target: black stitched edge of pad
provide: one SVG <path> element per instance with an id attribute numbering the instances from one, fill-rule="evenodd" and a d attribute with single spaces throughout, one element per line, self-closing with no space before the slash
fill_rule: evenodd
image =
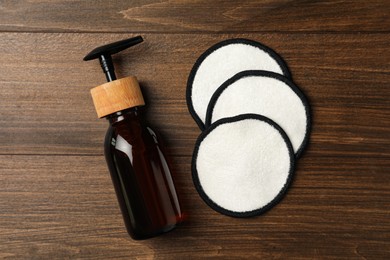
<path id="1" fill-rule="evenodd" d="M 307 98 L 301 90 L 289 79 L 280 74 L 268 71 L 258 70 L 246 70 L 238 73 L 226 81 L 215 91 L 210 100 L 207 110 L 206 114 L 205 125 L 206 129 L 210 126 L 212 113 L 214 109 L 216 103 L 219 97 L 223 92 L 226 89 L 232 84 L 237 81 L 243 78 L 251 76 L 261 76 L 265 77 L 272 78 L 279 80 L 287 84 L 301 100 L 305 108 L 306 116 L 307 120 L 306 131 L 304 138 L 299 148 L 295 154 L 296 158 L 300 158 L 302 154 L 308 143 L 309 138 L 311 130 L 311 124 L 312 120 L 311 115 L 310 106 Z"/>
<path id="2" fill-rule="evenodd" d="M 230 39 L 222 41 L 214 45 L 205 51 L 196 61 L 189 75 L 187 83 L 186 95 L 187 103 L 188 110 L 202 132 L 205 128 L 204 124 L 195 111 L 193 107 L 191 95 L 192 91 L 192 86 L 195 75 L 199 67 L 205 59 L 208 56 L 216 50 L 222 47 L 230 44 L 239 43 L 250 45 L 258 48 L 269 54 L 278 64 L 282 70 L 285 77 L 291 78 L 291 74 L 285 61 L 272 49 L 258 42 L 246 39 L 240 38 L 236 38 L 234 39 Z"/>
<path id="3" fill-rule="evenodd" d="M 295 166 L 295 160 L 293 148 L 291 143 L 283 129 L 270 119 L 266 117 L 260 115 L 254 114 L 242 114 L 237 116 L 228 118 L 224 118 L 219 120 L 214 123 L 207 129 L 201 133 L 196 142 L 193 154 L 192 161 L 192 176 L 193 182 L 200 196 L 209 207 L 222 214 L 233 217 L 238 217 L 240 218 L 257 216 L 262 214 L 270 209 L 280 202 L 285 195 L 287 190 L 291 183 L 293 178 Z M 290 157 L 290 167 L 287 179 L 284 186 L 273 200 L 272 200 L 266 205 L 260 208 L 254 210 L 243 212 L 238 212 L 229 210 L 222 207 L 217 204 L 207 196 L 203 189 L 199 179 L 196 164 L 199 148 L 202 141 L 206 138 L 209 133 L 219 126 L 224 124 L 229 123 L 245 120 L 248 119 L 253 119 L 262 121 L 267 123 L 276 129 L 281 135 L 287 146 Z"/>

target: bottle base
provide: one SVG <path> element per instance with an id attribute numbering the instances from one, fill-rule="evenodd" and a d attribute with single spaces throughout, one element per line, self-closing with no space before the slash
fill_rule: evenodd
<path id="1" fill-rule="evenodd" d="M 176 224 L 170 225 L 168 225 L 161 229 L 149 234 L 136 234 L 128 232 L 128 233 L 132 239 L 137 240 L 143 240 L 155 237 L 169 232 L 175 229 L 178 225 L 177 222 Z"/>

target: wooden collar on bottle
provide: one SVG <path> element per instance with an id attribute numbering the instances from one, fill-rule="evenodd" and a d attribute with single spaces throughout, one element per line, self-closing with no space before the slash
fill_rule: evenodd
<path id="1" fill-rule="evenodd" d="M 91 88 L 91 93 L 94 105 L 99 118 L 101 118 L 110 114 L 126 109 L 137 106 L 141 106 L 145 104 L 139 84 L 135 76 L 131 76 L 105 83 L 92 89 Z"/>

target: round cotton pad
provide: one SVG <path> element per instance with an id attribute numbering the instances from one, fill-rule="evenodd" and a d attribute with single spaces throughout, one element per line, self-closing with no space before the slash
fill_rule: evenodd
<path id="1" fill-rule="evenodd" d="M 217 89 L 211 98 L 207 112 L 206 121 L 206 127 L 212 123 L 222 118 L 235 116 L 240 114 L 251 113 L 259 114 L 269 118 L 275 122 L 285 131 L 291 142 L 295 153 L 298 158 L 307 143 L 309 135 L 311 122 L 309 105 L 304 95 L 295 84 L 285 77 L 272 72 L 262 71 L 244 71 L 236 75 L 228 80 Z"/>
<path id="2" fill-rule="evenodd" d="M 264 70 L 282 74 L 290 78 L 290 73 L 284 61 L 271 49 L 257 42 L 244 39 L 230 39 L 216 44 L 203 53 L 196 62 L 190 73 L 187 84 L 187 103 L 189 111 L 201 130 L 204 130 L 204 125 L 207 107 L 211 97 L 216 89 L 224 82 L 239 72 L 246 70 Z"/>
<path id="3" fill-rule="evenodd" d="M 285 133 L 278 125 L 268 118 L 253 114 L 247 114 L 229 118 L 222 119 L 213 124 L 200 135 L 196 143 L 192 164 L 192 173 L 195 186 L 202 199 L 213 209 L 223 214 L 235 217 L 247 217 L 259 215 L 272 207 L 281 200 L 291 182 L 294 168 L 294 156 L 291 144 Z"/>

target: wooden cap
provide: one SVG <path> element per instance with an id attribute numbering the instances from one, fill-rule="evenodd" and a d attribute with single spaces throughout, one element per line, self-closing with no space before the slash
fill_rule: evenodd
<path id="1" fill-rule="evenodd" d="M 116 112 L 133 107 L 145 105 L 145 104 L 139 84 L 135 76 L 131 76 L 105 83 L 92 89 L 91 88 L 91 93 L 95 108 L 99 118 L 103 117 Z"/>

